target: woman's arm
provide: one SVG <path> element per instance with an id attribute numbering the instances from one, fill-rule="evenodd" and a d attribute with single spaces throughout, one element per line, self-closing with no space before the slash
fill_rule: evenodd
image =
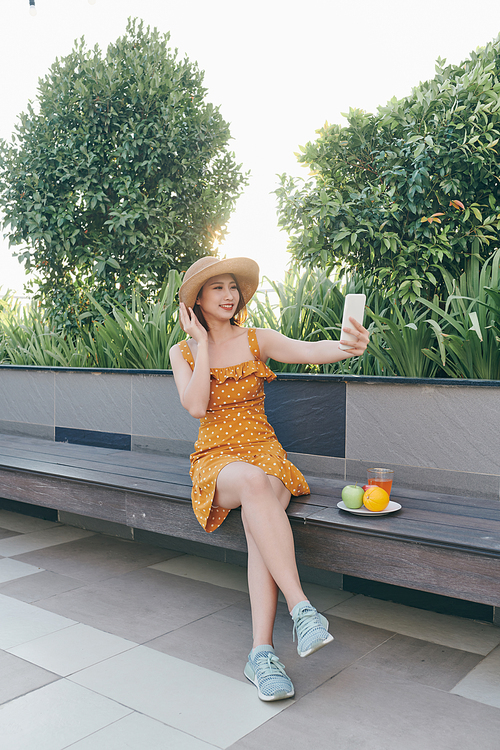
<path id="1" fill-rule="evenodd" d="M 175 381 L 182 405 L 194 417 L 200 419 L 205 416 L 210 396 L 210 370 L 208 352 L 208 339 L 207 332 L 190 309 L 188 310 L 181 302 L 179 316 L 182 328 L 187 333 L 197 342 L 197 353 L 194 370 L 192 372 L 190 365 L 184 358 L 178 345 L 173 346 L 170 350 L 170 358 Z"/>
<path id="2" fill-rule="evenodd" d="M 357 342 L 352 345 L 342 339 L 338 341 L 324 340 L 316 342 L 310 342 L 291 339 L 271 329 L 258 329 L 257 334 L 262 361 L 266 361 L 269 358 L 285 363 L 296 364 L 323 364 L 336 362 L 354 356 L 361 356 L 366 349 L 369 338 L 368 331 L 353 318 L 350 318 L 351 327 L 345 327 L 344 331 L 358 336 Z M 350 346 L 350 350 L 342 350 L 338 348 L 340 343 Z"/>

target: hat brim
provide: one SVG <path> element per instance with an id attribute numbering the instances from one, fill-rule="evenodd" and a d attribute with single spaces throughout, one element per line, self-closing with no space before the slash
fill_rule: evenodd
<path id="1" fill-rule="evenodd" d="M 253 296 L 259 285 L 259 267 L 257 263 L 249 258 L 240 257 L 218 260 L 191 276 L 182 284 L 179 290 L 179 298 L 188 308 L 193 308 L 200 291 L 203 286 L 209 279 L 222 274 L 231 274 L 235 277 L 241 292 L 243 303 L 237 311 L 247 304 Z"/>

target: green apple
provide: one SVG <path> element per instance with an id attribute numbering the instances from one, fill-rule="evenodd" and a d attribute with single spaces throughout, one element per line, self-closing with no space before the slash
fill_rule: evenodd
<path id="1" fill-rule="evenodd" d="M 351 509 L 357 509 L 362 507 L 363 503 L 363 499 L 364 491 L 362 487 L 356 484 L 354 485 L 348 485 L 343 488 L 342 493 L 342 501 L 344 502 L 345 506 Z"/>

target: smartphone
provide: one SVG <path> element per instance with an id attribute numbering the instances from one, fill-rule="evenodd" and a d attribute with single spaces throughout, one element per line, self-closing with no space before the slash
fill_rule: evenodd
<path id="1" fill-rule="evenodd" d="M 364 316 L 364 312 L 366 301 L 366 294 L 347 294 L 345 298 L 345 302 L 342 320 L 341 334 L 340 338 L 346 341 L 355 343 L 357 338 L 353 335 L 343 331 L 344 326 L 353 328 L 348 318 L 352 317 L 360 323 L 363 324 Z M 340 344 L 339 347 L 342 350 L 349 350 L 350 346 Z"/>

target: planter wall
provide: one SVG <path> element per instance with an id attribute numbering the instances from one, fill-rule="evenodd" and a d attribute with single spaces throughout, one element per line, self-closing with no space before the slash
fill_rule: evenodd
<path id="1" fill-rule="evenodd" d="M 364 480 L 369 464 L 395 468 L 395 484 L 446 493 L 500 498 L 500 381 L 422 380 L 344 376 L 279 375 L 277 379 L 266 386 L 266 407 L 269 418 L 291 459 L 306 473 L 342 478 L 349 481 Z M 199 424 L 181 407 L 171 371 L 104 370 L 0 366 L 0 432 L 128 450 L 147 450 L 185 456 L 190 454 Z"/>

